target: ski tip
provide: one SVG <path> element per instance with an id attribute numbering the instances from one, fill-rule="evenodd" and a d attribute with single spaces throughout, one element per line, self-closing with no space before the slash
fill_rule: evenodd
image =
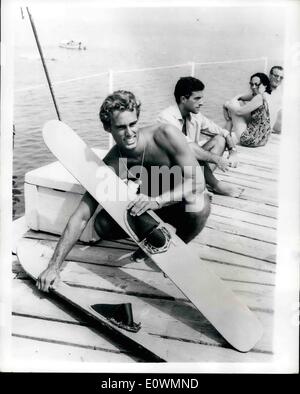
<path id="1" fill-rule="evenodd" d="M 247 332 L 247 337 L 239 338 L 236 337 L 235 340 L 236 341 L 233 345 L 237 350 L 243 353 L 249 352 L 250 350 L 254 348 L 257 343 L 259 342 L 262 337 L 264 332 L 263 327 L 259 320 L 255 318 L 255 321 L 252 321 L 251 327 Z"/>
<path id="2" fill-rule="evenodd" d="M 48 133 L 53 133 L 54 131 L 55 130 L 60 129 L 63 127 L 68 127 L 66 124 L 59 120 L 54 119 L 56 120 L 51 120 L 46 122 L 43 127 L 42 131 L 43 137 L 47 136 Z"/>
<path id="3" fill-rule="evenodd" d="M 52 120 L 50 120 L 45 123 L 43 127 L 43 132 L 45 129 L 45 131 L 49 129 L 53 129 L 51 128 L 56 127 L 63 124 L 65 124 L 61 121 L 56 119 Z"/>

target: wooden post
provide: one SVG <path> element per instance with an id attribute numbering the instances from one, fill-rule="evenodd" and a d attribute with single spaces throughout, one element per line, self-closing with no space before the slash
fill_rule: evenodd
<path id="1" fill-rule="evenodd" d="M 189 63 L 191 66 L 191 76 L 194 77 L 195 75 L 195 62 L 189 62 Z"/>

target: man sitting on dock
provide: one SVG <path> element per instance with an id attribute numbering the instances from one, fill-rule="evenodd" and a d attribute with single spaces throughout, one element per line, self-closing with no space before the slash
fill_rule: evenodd
<path id="1" fill-rule="evenodd" d="M 119 177 L 128 181 L 132 185 L 132 179 L 136 178 L 139 192 L 127 208 L 132 217 L 137 219 L 148 210 L 153 210 L 166 222 L 175 227 L 178 236 L 187 243 L 197 236 L 203 228 L 210 213 L 210 201 L 205 189 L 205 183 L 201 169 L 186 140 L 180 131 L 171 125 L 161 124 L 139 128 L 138 123 L 140 111 L 140 103 L 131 92 L 123 91 L 117 91 L 107 97 L 102 104 L 99 115 L 105 130 L 111 133 L 116 143 L 104 158 L 104 162 L 114 170 Z M 50 260 L 47 269 L 40 274 L 37 283 L 38 288 L 45 291 L 54 286 L 65 258 L 80 236 L 98 206 L 97 201 L 86 191 L 78 207 L 70 218 Z M 95 228 L 99 236 L 103 239 L 120 239 L 128 236 L 103 208 L 95 218 Z"/>
<path id="2" fill-rule="evenodd" d="M 165 109 L 159 114 L 158 119 L 159 123 L 163 123 L 173 125 L 184 134 L 196 158 L 204 168 L 204 174 L 205 180 L 214 193 L 230 196 L 237 197 L 244 191 L 240 188 L 229 185 L 224 182 L 217 180 L 213 173 L 216 167 L 225 172 L 231 167 L 235 168 L 238 164 L 238 160 L 236 148 L 228 130 L 222 128 L 210 120 L 200 113 L 200 109 L 203 104 L 203 99 L 205 86 L 200 80 L 193 77 L 182 77 L 177 81 L 174 92 L 176 104 L 172 105 Z M 227 158 L 223 157 L 226 147 L 230 153 Z"/>
<path id="3" fill-rule="evenodd" d="M 269 101 L 270 121 L 272 129 L 274 133 L 281 133 L 281 125 L 282 103 L 282 97 L 283 91 L 282 86 L 282 82 L 284 78 L 284 71 L 283 67 L 279 66 L 273 66 L 270 70 L 269 77 L 271 88 L 271 93 Z"/>

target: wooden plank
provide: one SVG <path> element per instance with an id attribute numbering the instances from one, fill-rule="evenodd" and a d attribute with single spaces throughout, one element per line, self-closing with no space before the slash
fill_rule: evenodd
<path id="1" fill-rule="evenodd" d="M 135 362 L 129 356 L 119 353 L 106 352 L 96 349 L 94 350 L 81 348 L 76 346 L 66 345 L 59 342 L 46 342 L 37 337 L 19 337 L 13 336 L 12 339 L 12 352 L 11 352 L 14 362 L 22 362 L 22 366 L 17 370 L 26 372 L 28 360 L 32 363 L 35 363 L 35 371 L 49 371 L 49 363 L 53 362 L 52 367 L 58 372 L 62 372 L 59 362 L 67 362 L 71 363 L 78 362 L 84 363 L 89 362 L 94 362 L 99 363 L 103 362 L 107 363 L 128 362 Z M 30 372 L 34 372 L 31 366 L 30 367 Z M 57 367 L 54 363 L 58 363 Z"/>
<path id="2" fill-rule="evenodd" d="M 231 265 L 242 268 L 246 268 L 250 270 L 266 272 L 270 273 L 275 274 L 276 268 L 276 264 L 258 259 L 253 257 L 245 256 L 227 250 L 216 248 L 212 246 L 204 245 L 199 244 L 197 239 L 191 242 L 191 244 L 199 254 L 203 260 L 211 262 L 216 262 L 221 263 L 225 265 L 231 266 Z"/>
<path id="3" fill-rule="evenodd" d="M 205 261 L 209 263 L 218 263 L 224 265 L 224 269 L 221 268 L 215 272 L 224 279 L 230 280 L 240 280 L 251 283 L 252 282 L 273 284 L 275 276 L 275 266 L 273 264 L 227 251 L 203 245 L 198 244 L 194 241 L 192 244 L 197 254 Z M 115 252 L 116 260 L 106 260 L 106 253 L 98 247 L 88 247 L 84 254 L 80 250 L 77 245 L 73 249 L 70 257 L 74 258 L 74 261 L 80 261 L 82 266 L 84 263 L 104 266 L 125 268 L 138 271 L 156 272 L 160 272 L 159 268 L 149 259 L 144 262 L 135 263 L 130 261 L 127 265 L 123 260 L 119 260 Z M 14 265 L 14 273 L 17 278 L 27 277 L 19 263 L 17 261 Z M 81 252 L 77 254 L 78 250 Z M 54 247 L 54 242 L 52 247 Z"/>
<path id="4" fill-rule="evenodd" d="M 68 257 L 68 260 L 78 261 L 80 266 L 84 266 L 83 263 L 86 263 L 86 267 L 104 277 L 107 275 L 110 276 L 109 271 L 105 272 L 105 266 L 119 268 L 128 273 L 129 277 L 135 277 L 135 273 L 142 271 L 137 275 L 147 277 L 147 282 L 151 280 L 153 284 L 160 285 L 160 275 L 155 274 L 161 270 L 149 259 L 142 262 L 134 262 L 124 257 L 120 251 L 114 251 L 114 255 L 108 254 L 105 248 L 88 246 L 83 250 L 79 245 L 75 245 Z M 211 258 L 212 262 L 222 263 L 225 268 L 220 268 L 221 271 L 216 273 L 221 277 L 226 279 L 239 280 L 245 282 L 267 283 L 274 284 L 274 269 L 272 272 L 266 264 L 263 268 L 259 265 L 258 270 L 241 269 L 242 266 L 239 258 L 236 266 L 230 255 L 229 265 L 224 263 L 223 255 L 220 260 Z M 41 243 L 52 249 L 55 247 L 55 243 L 51 241 L 41 241 Z M 202 249 L 194 246 L 195 253 L 201 257 L 208 257 L 202 254 Z M 122 271 L 116 270 L 111 275 L 117 279 L 119 276 L 122 277 Z M 252 260 L 248 266 L 252 267 Z M 145 276 L 144 271 L 148 271 Z M 103 274 L 99 273 L 101 269 Z M 213 257 L 210 253 L 209 257 Z M 65 271 L 69 271 L 65 267 Z"/>
<path id="5" fill-rule="evenodd" d="M 167 299 L 184 300 L 188 302 L 186 298 L 174 284 L 160 272 L 148 272 L 125 268 L 108 267 L 86 264 L 76 263 L 70 261 L 61 274 L 61 278 L 67 283 L 72 285 L 127 294 L 162 299 Z M 229 267 L 218 263 L 210 263 L 209 265 L 220 277 L 229 281 L 228 285 L 242 297 L 242 301 L 253 307 L 260 307 L 269 309 L 272 302 L 274 282 L 274 275 L 267 273 L 259 272 L 255 272 L 251 270 L 242 270 L 238 267 L 233 266 Z M 247 298 L 243 298 L 245 295 L 244 290 L 248 286 L 250 290 Z M 256 297 L 262 298 L 263 295 L 265 298 L 257 303 Z"/>
<path id="6" fill-rule="evenodd" d="M 272 206 L 277 208 L 278 206 L 278 200 L 276 194 L 277 193 L 267 192 L 262 193 L 259 191 L 253 190 L 245 188 L 245 189 L 239 198 L 243 200 L 251 201 L 256 202 L 262 203 L 266 205 Z"/>
<path id="7" fill-rule="evenodd" d="M 276 190 L 277 184 L 275 181 L 269 180 L 264 180 L 257 178 L 253 178 L 249 179 L 248 177 L 243 176 L 236 173 L 229 172 L 225 173 L 219 171 L 215 173 L 217 178 L 226 182 L 246 187 L 250 189 L 256 190 L 260 190 L 262 191 L 266 189 L 268 190 L 272 189 Z"/>
<path id="8" fill-rule="evenodd" d="M 142 321 L 144 327 L 148 332 L 161 337 L 167 338 L 169 337 L 188 342 L 191 341 L 204 344 L 213 344 L 227 347 L 228 346 L 222 337 L 218 334 L 214 328 L 192 305 L 186 302 L 178 300 L 175 302 L 171 300 L 165 300 L 139 296 L 135 296 L 122 295 L 123 302 L 131 302 L 134 307 L 136 321 Z M 270 315 L 267 313 L 257 313 L 256 314 L 262 322 L 264 329 L 268 330 Z M 266 336 L 255 348 L 264 351 L 271 351 L 271 346 Z M 81 292 L 82 296 L 94 298 L 97 295 L 92 296 L 92 292 L 89 288 L 88 292 L 84 289 L 76 289 Z M 111 302 L 116 294 L 110 292 L 107 298 Z"/>
<path id="9" fill-rule="evenodd" d="M 74 323 L 87 325 L 87 321 L 82 319 L 82 317 L 78 317 L 78 314 L 74 314 L 74 310 L 63 305 L 58 300 L 50 295 L 46 295 L 39 291 L 31 280 L 20 280 L 16 279 L 12 281 L 12 313 L 30 315 L 38 317 L 39 316 L 48 319 L 56 320 L 65 322 L 66 324 L 70 324 Z"/>
<path id="10" fill-rule="evenodd" d="M 213 195 L 212 213 L 203 232 L 191 243 L 197 252 L 209 265 L 255 312 L 263 324 L 265 331 L 263 338 L 250 353 L 242 354 L 228 348 L 225 342 L 214 329 L 195 309 L 175 286 L 150 262 L 135 263 L 129 259 L 129 255 L 136 248 L 130 240 L 103 242 L 93 246 L 80 243 L 73 248 L 68 258 L 80 263 L 69 262 L 62 276 L 85 297 L 93 299 L 98 294 L 104 295 L 102 289 L 107 291 L 101 302 L 122 299 L 141 304 L 134 312 L 136 321 L 140 318 L 151 334 L 162 340 L 162 345 L 177 353 L 184 354 L 184 361 L 231 361 L 235 362 L 256 361 L 270 361 L 272 349 L 273 299 L 275 272 L 275 257 L 277 202 L 275 196 L 278 173 L 277 151 L 280 140 L 276 135 L 264 148 L 252 149 L 239 147 L 240 167 L 225 174 L 217 174 L 218 178 L 231 183 L 245 187 L 245 194 L 240 199 Z M 132 357 L 123 353 L 118 354 L 106 349 L 114 349 L 114 344 L 101 347 L 103 339 L 86 325 L 87 323 L 59 302 L 37 291 L 33 283 L 28 280 L 14 280 L 13 300 L 14 322 L 18 322 L 13 342 L 19 349 L 14 348 L 16 355 L 24 358 L 31 354 L 34 359 L 55 360 L 60 356 L 62 360 L 79 361 L 99 361 L 104 353 L 108 353 L 118 361 L 125 362 L 132 362 Z M 37 239 L 41 237 L 55 244 L 59 237 L 28 231 L 27 236 Z M 12 271 L 20 278 L 25 278 L 21 268 L 15 260 Z M 99 344 L 97 351 L 79 346 L 89 346 L 94 340 Z M 74 341 L 66 344 L 69 334 L 76 325 Z M 42 337 L 37 336 L 42 331 Z"/>
<path id="11" fill-rule="evenodd" d="M 272 134 L 272 138 L 269 139 L 268 143 L 264 146 L 257 147 L 253 148 L 241 145 L 238 146 L 239 150 L 242 152 L 248 152 L 252 155 L 264 156 L 268 154 L 270 156 L 275 154 L 277 149 L 279 140 L 273 139 L 273 135 Z"/>
<path id="12" fill-rule="evenodd" d="M 278 175 L 274 174 L 274 171 L 265 169 L 263 170 L 254 166 L 247 164 L 240 164 L 235 168 L 231 168 L 230 171 L 231 174 L 236 174 L 240 176 L 244 176 L 245 180 L 246 179 L 252 180 L 251 179 L 264 181 L 277 181 L 277 176 Z M 221 174 L 221 170 L 217 169 L 216 170 L 216 174 Z"/>
<path id="13" fill-rule="evenodd" d="M 87 289 L 114 291 L 120 293 L 144 296 L 161 299 L 172 299 L 187 300 L 179 289 L 167 278 L 160 272 L 146 272 L 135 269 L 108 267 L 85 263 L 76 263 L 70 261 L 63 271 L 61 277 L 67 283 L 74 286 L 81 286 Z M 252 309 L 258 309 L 268 311 L 272 310 L 274 280 L 276 280 L 274 274 L 241 268 L 233 265 L 229 266 L 222 263 L 209 262 L 210 267 L 223 279 L 227 281 L 227 285 Z M 14 311 L 18 313 L 25 313 L 19 300 L 30 305 L 28 289 L 14 290 L 14 307 L 19 306 Z M 35 289 L 32 284 L 30 293 L 40 300 L 47 300 L 44 294 Z M 47 309 L 53 305 L 48 303 L 48 305 L 44 305 L 40 308 Z M 27 278 L 25 273 L 22 278 Z M 63 318 L 59 315 L 59 321 Z M 31 299 L 32 303 L 37 302 Z M 91 276 L 91 272 L 96 275 Z M 23 294 L 19 293 L 23 290 Z"/>
<path id="14" fill-rule="evenodd" d="M 254 224 L 259 227 L 266 228 L 277 229 L 277 220 L 271 217 L 263 216 L 258 214 L 240 210 L 230 207 L 223 206 L 212 204 L 211 207 L 211 213 L 210 218 L 217 220 L 217 217 L 222 218 L 227 218 L 240 221 L 246 224 Z"/>
<path id="15" fill-rule="evenodd" d="M 212 204 L 215 204 L 221 206 L 232 208 L 243 211 L 261 215 L 267 217 L 277 219 L 277 208 L 273 206 L 267 205 L 267 204 L 255 201 L 248 201 L 240 198 L 228 197 L 218 195 L 214 194 L 212 198 Z"/>
<path id="16" fill-rule="evenodd" d="M 86 245 L 79 243 L 75 244 L 68 255 L 66 260 L 71 260 L 75 261 L 114 266 L 120 267 L 125 266 L 131 268 L 147 270 L 147 271 L 155 269 L 156 270 L 160 270 L 150 259 L 145 263 L 135 261 L 130 258 L 132 254 L 137 248 L 136 246 L 130 249 L 108 248 L 102 245 L 102 241 L 96 245 Z M 41 241 L 41 243 L 50 247 L 54 250 L 58 240 L 50 240 L 46 239 Z M 18 269 L 16 264 L 15 269 L 17 274 Z"/>
<path id="17" fill-rule="evenodd" d="M 205 227 L 195 241 L 196 242 L 224 250 L 231 251 L 246 256 L 252 257 L 263 260 L 268 262 L 275 263 L 276 261 L 276 250 L 275 245 L 265 242 L 256 240 L 233 234 L 228 234 L 221 231 L 214 230 L 207 227 Z"/>
<path id="18" fill-rule="evenodd" d="M 243 153 L 239 153 L 239 162 L 242 166 L 244 164 L 250 165 L 262 170 L 266 169 L 268 171 L 274 171 L 274 173 L 278 173 L 279 169 L 279 164 L 277 161 L 273 160 L 273 161 L 254 158 L 249 154 Z"/>
<path id="19" fill-rule="evenodd" d="M 273 206 L 278 207 L 277 190 L 276 188 L 261 188 L 249 186 L 249 181 L 237 181 L 231 178 L 224 179 L 218 175 L 218 177 L 226 183 L 232 185 L 239 187 L 242 191 L 238 198 L 243 200 L 247 200 L 255 202 L 264 203 Z"/>
<path id="20" fill-rule="evenodd" d="M 221 172 L 220 170 L 216 170 L 215 173 L 218 179 L 222 179 L 225 181 L 230 181 L 248 186 L 250 188 L 275 188 L 277 184 L 277 180 L 271 179 L 267 179 L 255 176 L 250 174 L 250 176 L 246 176 L 237 172 L 231 171 L 231 170 L 227 172 Z"/>
<path id="21" fill-rule="evenodd" d="M 274 284 L 275 265 L 256 259 L 243 256 L 230 252 L 210 247 L 203 245 L 199 245 L 195 240 L 192 244 L 196 254 L 204 260 L 209 262 L 222 264 L 226 268 L 217 270 L 217 274 L 224 279 L 230 280 L 248 282 L 267 283 Z M 86 262 L 92 269 L 97 270 L 97 265 L 113 267 L 118 267 L 129 272 L 140 271 L 147 271 L 150 279 L 152 272 L 160 272 L 159 268 L 149 259 L 139 262 L 134 262 L 123 256 L 122 251 L 115 250 L 114 255 L 108 254 L 105 248 L 88 246 L 83 250 L 81 246 L 75 245 L 69 255 L 68 259 L 79 262 L 82 266 Z M 22 268 L 18 262 L 15 261 L 13 271 L 19 279 L 25 276 Z M 41 241 L 51 248 L 55 248 L 55 242 L 51 241 Z M 158 281 L 159 284 L 159 275 L 156 279 L 154 275 L 153 282 Z M 113 275 L 117 275 L 115 272 Z"/>
<path id="22" fill-rule="evenodd" d="M 271 158 L 259 156 L 254 156 L 254 155 L 250 153 L 240 152 L 238 149 L 239 164 L 243 165 L 246 164 L 253 166 L 254 166 L 258 169 L 274 170 L 274 173 L 278 173 L 279 169 L 279 162 L 277 158 L 277 156 L 275 156 Z"/>
<path id="23" fill-rule="evenodd" d="M 190 304 L 184 301 L 164 300 L 160 298 L 154 298 L 130 295 L 126 294 L 118 294 L 114 292 L 101 292 L 101 302 L 99 298 L 99 291 L 89 288 L 76 287 L 76 295 L 81 298 L 84 298 L 86 302 L 92 305 L 97 299 L 102 303 L 113 303 L 128 302 L 133 305 L 135 320 L 142 322 L 144 330 L 150 334 L 159 337 L 183 340 L 186 342 L 194 342 L 202 344 L 211 344 L 217 346 L 228 346 L 224 339 L 218 333 L 210 323 Z M 270 321 L 273 317 L 268 313 L 256 312 L 256 314 L 262 322 L 265 332 L 265 336 L 254 349 L 267 352 L 271 350 L 270 338 L 269 333 Z M 169 349 L 168 343 L 165 343 L 167 349 Z"/>
<path id="24" fill-rule="evenodd" d="M 104 240 L 98 241 L 95 243 L 88 243 L 80 241 L 76 242 L 80 245 L 95 245 L 95 246 L 100 242 L 102 247 L 103 246 L 109 248 L 115 248 L 132 251 L 133 250 L 134 242 L 128 239 L 121 239 L 123 240 L 110 241 Z M 25 238 L 37 239 L 42 240 L 50 240 L 58 242 L 60 235 L 57 235 L 40 231 L 38 231 L 28 230 L 24 235 Z M 136 250 L 136 245 L 135 248 Z"/>
<path id="25" fill-rule="evenodd" d="M 96 350 L 107 354 L 108 358 L 111 354 L 118 355 L 121 360 L 132 359 L 132 355 L 125 349 L 117 346 L 105 338 L 101 334 L 100 330 L 97 330 L 76 324 L 67 324 L 63 322 L 37 318 L 37 317 L 14 315 L 12 319 L 12 335 L 25 338 L 26 337 L 37 338 L 42 342 L 46 342 L 60 344 L 66 346 L 76 347 L 88 350 Z M 116 361 L 115 356 L 114 359 Z"/>
<path id="26" fill-rule="evenodd" d="M 13 360 L 22 362 L 14 367 L 14 371 L 26 371 L 27 360 L 31 360 L 32 362 L 36 362 L 34 371 L 30 365 L 30 372 L 43 371 L 47 373 L 51 367 L 51 371 L 64 372 L 61 367 L 60 362 L 69 362 L 72 369 L 72 363 L 76 362 L 86 363 L 95 362 L 99 363 L 114 362 L 132 362 L 132 360 L 124 360 L 124 356 L 120 359 L 119 355 L 110 354 L 109 360 L 107 354 L 102 352 L 91 350 L 84 350 L 79 348 L 50 343 L 41 342 L 36 339 L 12 337 L 12 352 Z M 185 356 L 187 362 L 192 362 L 196 359 L 200 362 L 237 362 L 241 363 L 252 362 L 271 362 L 273 354 L 260 352 L 252 352 L 244 354 L 236 352 L 230 349 L 221 348 L 196 344 L 188 344 L 176 341 L 176 346 L 179 352 Z"/>
<path id="27" fill-rule="evenodd" d="M 170 338 L 170 334 L 173 338 L 173 335 L 177 335 L 181 333 L 182 332 L 182 328 L 178 327 L 172 327 L 172 329 L 170 332 L 168 329 L 168 335 Z M 208 338 L 202 338 L 201 341 L 201 343 L 206 343 L 207 339 Z M 181 316 L 182 312 L 182 308 L 180 308 L 180 311 L 179 313 Z M 156 300 L 155 301 L 160 303 L 158 304 L 161 304 L 161 300 Z M 110 293 L 109 299 L 111 302 L 111 295 Z M 186 338 L 182 338 L 179 340 L 186 340 Z M 92 290 L 88 290 L 88 294 L 90 294 L 90 291 Z M 167 326 L 169 326 L 171 324 L 168 322 Z M 172 311 L 174 310 L 174 307 L 173 306 Z M 185 326 L 184 331 L 186 330 L 186 327 Z M 261 351 L 261 349 L 258 350 Z M 158 320 L 160 320 L 159 318 Z M 210 336 L 211 338 L 211 335 Z"/>
<path id="28" fill-rule="evenodd" d="M 117 266 L 126 266 L 132 268 L 150 270 L 155 270 L 156 265 L 150 261 L 147 261 L 147 264 L 130 260 L 131 251 L 136 250 L 136 246 L 127 252 L 128 251 L 103 247 L 101 242 L 95 246 L 76 244 L 67 257 L 68 260 L 92 262 L 97 263 L 101 260 L 101 264 L 107 264 Z M 244 255 L 240 253 L 241 249 L 240 246 L 237 251 L 238 255 L 233 254 L 229 254 L 226 252 L 236 252 L 236 250 L 232 250 L 224 249 L 224 242 L 219 245 L 215 242 L 213 238 L 219 238 L 220 234 L 216 232 L 212 233 L 211 235 L 212 240 L 208 239 L 207 233 L 204 240 L 202 231 L 199 236 L 192 243 L 196 245 L 200 244 L 205 245 L 207 243 L 203 241 L 210 241 L 207 245 L 216 247 L 222 250 L 223 248 L 225 262 L 229 261 L 228 256 L 230 256 L 230 260 L 238 264 L 249 266 L 252 264 L 259 269 L 264 269 L 268 271 L 275 271 L 274 268 L 264 264 L 260 261 L 255 261 L 261 259 L 258 255 Z M 209 260 L 208 252 L 212 252 L 211 258 L 215 260 L 217 255 L 217 261 L 222 261 L 222 255 L 216 250 L 214 250 L 210 249 L 201 249 L 199 256 Z M 55 238 L 55 241 L 44 241 L 53 248 L 56 244 L 57 238 Z M 233 241 L 229 239 L 229 244 L 239 242 L 240 238 L 233 238 Z M 201 255 L 202 251 L 204 251 L 206 255 Z M 274 264 L 274 259 L 269 261 Z M 248 256 L 252 259 L 243 258 Z M 212 246 L 210 242 L 214 242 Z"/>
<path id="29" fill-rule="evenodd" d="M 271 155 L 272 154 L 273 154 L 277 151 L 280 141 L 280 136 L 276 135 L 277 134 L 272 134 L 271 137 L 266 145 L 264 146 L 252 148 L 247 147 L 240 145 L 239 144 L 239 149 L 242 151 L 247 151 L 251 152 L 251 154 L 263 155 L 267 153 Z"/>
<path id="30" fill-rule="evenodd" d="M 246 237 L 250 239 L 260 240 L 266 242 L 271 243 L 275 245 L 277 237 L 277 230 L 265 227 L 261 227 L 251 223 L 246 223 L 236 219 L 217 216 L 211 216 L 207 219 L 206 227 L 226 233 L 240 235 Z"/>
<path id="31" fill-rule="evenodd" d="M 76 291 L 80 297 L 83 297 L 93 303 L 97 300 L 102 303 L 108 303 L 131 302 L 134 307 L 134 313 L 136 321 L 142 321 L 144 327 L 151 333 L 159 337 L 176 339 L 190 343 L 214 344 L 216 346 L 227 346 L 224 340 L 199 312 L 189 303 L 180 299 L 175 302 L 171 299 L 144 297 L 140 295 L 136 296 L 126 294 L 125 292 L 133 282 L 126 281 L 127 289 L 122 285 L 117 288 L 123 292 L 123 294 L 113 292 L 107 277 L 103 280 L 100 276 L 96 279 L 106 286 L 110 291 L 102 292 L 94 288 L 87 288 L 87 275 L 77 275 L 77 282 L 84 282 L 84 288 L 76 286 Z M 41 305 L 39 305 L 40 299 L 36 300 L 32 303 L 32 297 L 36 297 L 37 290 L 33 288 L 34 294 L 27 295 L 20 298 L 20 293 L 14 300 L 14 309 L 15 313 L 24 313 L 24 309 L 36 314 L 45 315 L 49 318 L 49 311 Z M 268 320 L 271 318 L 269 312 L 260 310 L 256 313 L 263 322 L 264 328 L 269 326 Z M 256 350 L 261 351 L 270 351 L 270 345 L 264 341 Z M 162 277 L 166 284 L 168 279 Z M 40 297 L 45 298 L 44 293 Z M 101 301 L 98 295 L 101 294 Z M 68 271 L 64 271 L 65 275 Z M 261 293 L 259 297 L 263 297 Z M 55 309 L 55 317 L 57 312 Z"/>
<path id="32" fill-rule="evenodd" d="M 109 278 L 107 274 L 104 281 L 99 275 L 98 282 L 93 281 L 90 283 L 86 275 L 81 275 L 80 282 L 83 282 L 84 290 L 88 292 L 100 290 L 105 288 L 110 291 L 114 290 L 118 292 L 129 293 L 134 293 L 139 297 L 148 295 L 146 302 L 151 304 L 150 296 L 155 296 L 154 303 L 162 304 L 168 310 L 172 311 L 171 316 L 177 309 L 179 317 L 185 311 L 180 305 L 175 307 L 173 303 L 168 308 L 168 303 L 173 300 L 163 301 L 169 296 L 176 298 L 182 297 L 181 292 L 165 278 L 161 275 L 160 279 L 165 283 L 164 290 L 166 294 L 155 292 L 153 287 L 145 287 L 139 288 L 137 284 L 138 275 L 134 277 L 133 281 L 129 281 L 127 271 L 124 275 L 127 283 L 121 282 L 121 274 L 111 273 Z M 14 280 L 14 284 L 18 283 L 17 290 L 15 288 L 13 294 L 14 294 L 13 311 L 19 314 L 29 313 L 38 316 L 43 316 L 49 319 L 51 318 L 67 322 L 78 321 L 78 319 L 75 320 L 62 310 L 60 303 L 48 297 L 36 289 L 30 280 L 25 284 L 20 281 Z M 242 301 L 248 304 L 251 309 L 257 312 L 269 313 L 272 312 L 272 288 L 264 286 L 259 286 L 250 283 L 228 282 L 228 285 L 235 291 Z M 178 322 L 172 323 L 168 322 L 167 327 L 173 326 L 171 335 L 180 334 L 180 328 L 174 327 Z M 207 332 L 207 321 L 204 319 L 200 325 L 200 330 Z M 64 271 L 69 283 L 72 283 L 71 278 L 67 271 Z M 112 302 L 113 298 L 109 292 L 108 297 L 108 302 Z M 154 285 L 157 286 L 158 280 L 154 280 Z M 93 288 L 88 289 L 89 282 Z M 122 302 L 127 301 L 122 297 Z M 186 303 L 181 298 L 180 302 Z M 113 281 L 116 276 L 118 280 Z M 165 289 L 169 290 L 168 294 Z M 141 294 L 137 294 L 140 290 Z M 117 301 L 120 302 L 120 297 Z M 28 293 L 28 286 L 30 290 Z M 175 319 L 177 314 L 175 312 Z"/>
<path id="33" fill-rule="evenodd" d="M 268 155 L 268 156 L 260 154 L 256 154 L 252 151 L 246 148 L 242 149 L 242 147 L 238 147 L 238 154 L 240 162 L 244 162 L 251 165 L 255 165 L 258 167 L 265 167 L 269 169 L 273 169 L 276 171 L 279 167 L 279 163 L 277 158 L 278 156 L 277 154 L 272 156 Z"/>
<path id="34" fill-rule="evenodd" d="M 89 281 L 87 275 L 82 274 L 80 282 L 87 290 L 89 285 L 95 290 L 105 290 L 114 291 L 151 297 L 158 299 L 165 299 L 169 297 L 177 298 L 182 300 L 185 298 L 181 293 L 169 280 L 159 273 L 149 276 L 147 273 L 147 283 L 144 283 L 145 277 L 142 272 L 135 270 L 129 270 L 115 272 L 111 267 L 104 272 L 103 267 L 98 267 L 98 276 L 97 281 Z M 241 299 L 246 304 L 255 311 L 272 312 L 273 308 L 273 289 L 270 285 L 270 278 L 262 278 L 260 273 L 253 272 L 252 284 L 248 274 L 246 279 L 241 274 L 237 268 L 235 273 L 225 267 L 222 272 L 222 264 L 219 269 L 215 269 L 216 273 L 227 280 L 228 285 Z M 28 281 L 28 285 L 31 289 L 29 293 L 27 288 L 24 290 L 20 285 L 13 291 L 14 297 L 13 310 L 17 313 L 27 313 L 28 309 L 33 314 L 33 306 L 38 305 L 36 297 L 40 304 L 34 314 L 46 311 L 46 317 L 62 320 L 70 320 L 70 317 L 65 315 L 60 308 L 60 304 L 54 300 L 49 301 L 47 296 L 40 292 Z M 72 285 L 77 284 L 76 279 L 72 282 L 74 274 L 70 276 L 66 268 L 62 276 Z M 264 280 L 266 281 L 266 285 L 257 285 Z M 85 269 L 90 266 L 87 264 L 81 264 Z M 95 274 L 95 268 L 93 265 L 92 269 Z M 20 282 L 15 280 L 14 284 Z M 52 306 L 55 301 L 55 308 Z M 234 275 L 236 279 L 231 279 Z"/>
<path id="35" fill-rule="evenodd" d="M 227 281 L 234 291 L 239 292 L 238 289 L 239 282 L 243 283 L 247 287 L 248 285 L 251 290 L 251 284 L 259 286 L 253 286 L 252 294 L 256 293 L 266 295 L 266 289 L 268 293 L 273 291 L 275 284 L 275 276 L 273 273 L 269 273 L 261 271 L 251 270 L 244 268 L 239 267 L 241 266 L 227 265 L 222 263 L 216 262 L 209 262 L 210 268 L 221 278 Z M 250 306 L 251 301 L 251 297 L 247 302 Z M 262 289 L 266 286 L 265 290 Z M 263 302 L 267 300 L 262 300 Z"/>
<path id="36" fill-rule="evenodd" d="M 268 182 L 267 181 L 255 182 L 251 179 L 249 180 L 245 175 L 245 179 L 233 177 L 231 174 L 227 176 L 223 174 L 216 173 L 216 177 L 226 183 L 237 186 L 243 189 L 242 193 L 238 199 L 253 201 L 254 202 L 259 202 L 275 206 L 276 207 L 278 206 L 277 191 L 277 184 Z"/>
<path id="37" fill-rule="evenodd" d="M 240 145 L 238 147 L 239 152 L 242 154 L 248 154 L 255 157 L 256 156 L 266 158 L 273 158 L 273 157 L 278 155 L 279 151 L 279 146 L 280 140 L 272 140 L 274 141 L 269 140 L 268 144 L 262 147 L 251 148 Z"/>

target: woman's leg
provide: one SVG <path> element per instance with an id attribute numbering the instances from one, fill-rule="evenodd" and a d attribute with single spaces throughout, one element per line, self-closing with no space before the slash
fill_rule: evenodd
<path id="1" fill-rule="evenodd" d="M 225 125 L 225 128 L 231 132 L 231 135 L 234 140 L 235 144 L 239 144 L 241 134 L 246 130 L 248 121 L 249 121 L 249 115 L 242 116 L 240 115 L 236 115 L 234 112 L 234 108 L 232 111 L 228 110 L 229 115 L 231 119 L 232 120 L 228 121 L 228 126 Z M 231 102 L 232 105 L 237 108 L 245 104 L 241 101 L 236 100 L 238 99 L 232 99 Z"/>

